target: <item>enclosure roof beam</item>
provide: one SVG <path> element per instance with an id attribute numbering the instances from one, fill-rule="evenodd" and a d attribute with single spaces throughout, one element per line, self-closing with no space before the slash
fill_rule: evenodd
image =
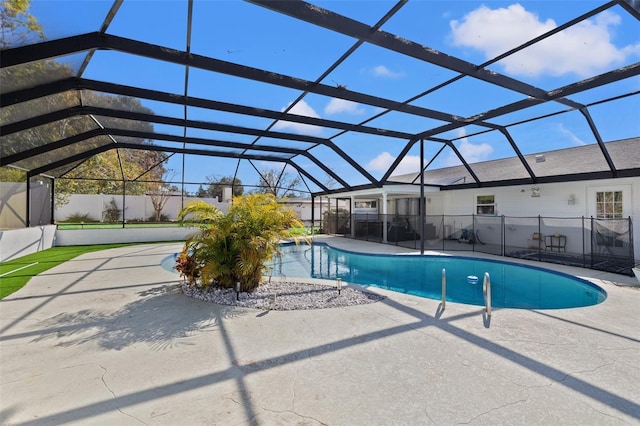
<path id="1" fill-rule="evenodd" d="M 615 2 L 619 4 L 633 16 L 638 20 L 640 20 L 640 1 L 636 0 L 618 0 Z"/>
<path id="2" fill-rule="evenodd" d="M 232 158 L 238 158 L 239 154 L 221 151 L 206 150 L 146 145 L 131 143 L 112 143 L 97 147 L 87 151 L 73 155 L 31 170 L 30 173 L 37 175 L 45 172 L 77 161 L 84 160 L 90 157 L 112 149 L 121 149 L 125 148 L 129 149 L 142 150 L 165 152 L 172 152 L 188 154 L 208 156 Z M 245 154 L 241 156 L 244 159 L 249 159 L 272 162 L 285 162 L 290 161 L 286 158 L 264 155 Z"/>
<path id="3" fill-rule="evenodd" d="M 260 69 L 186 52 L 108 34 L 93 32 L 0 51 L 0 68 L 67 55 L 95 48 L 100 49 L 112 50 L 191 67 L 289 88 L 368 105 L 448 122 L 461 121 L 461 117 L 446 113 L 353 91 L 340 87 L 331 86 Z"/>
<path id="4" fill-rule="evenodd" d="M 112 149 L 118 148 L 118 145 L 112 142 L 111 143 L 96 147 L 90 150 L 85 151 L 56 161 L 31 170 L 30 174 L 31 173 L 34 175 L 40 174 L 54 169 L 60 167 L 70 164 L 77 161 L 85 160 L 93 156 Z"/>
<path id="5" fill-rule="evenodd" d="M 553 100 L 565 96 L 573 95 L 588 90 L 640 75 L 640 62 L 638 62 L 594 77 L 550 91 L 548 96 L 549 100 Z M 546 101 L 532 98 L 528 98 L 496 108 L 466 119 L 466 123 L 462 125 L 459 123 L 451 123 L 420 133 L 418 137 L 429 137 L 457 129 L 466 125 L 482 123 L 490 125 L 485 120 L 496 118 L 510 113 L 515 112 L 541 104 Z M 568 109 L 568 111 L 574 110 L 578 110 L 582 107 Z M 511 124 L 504 126 L 508 128 Z"/>
<path id="6" fill-rule="evenodd" d="M 613 172 L 609 170 L 601 171 L 596 171 L 568 174 L 541 176 L 537 176 L 536 184 L 560 183 L 590 180 L 596 180 L 629 177 L 640 177 L 640 167 L 627 169 L 617 170 L 617 174 L 615 177 Z M 531 185 L 530 178 L 517 178 L 498 181 L 484 182 L 482 188 L 511 186 L 524 185 Z M 477 188 L 481 186 L 474 183 L 463 183 L 452 185 L 444 185 L 440 188 L 444 191 Z"/>
<path id="7" fill-rule="evenodd" d="M 585 118 L 588 124 L 605 159 L 609 167 L 614 176 L 617 177 L 617 170 L 601 136 L 587 108 L 581 108 L 580 111 Z"/>
<path id="8" fill-rule="evenodd" d="M 125 129 L 101 128 L 79 134 L 54 142 L 15 154 L 1 158 L 0 165 L 9 164 L 38 156 L 55 149 L 63 148 L 94 137 L 105 135 L 114 136 L 133 137 L 143 139 L 154 139 L 172 142 L 185 143 L 223 148 L 240 149 L 250 149 L 254 151 L 262 151 L 287 154 L 291 156 L 301 155 L 310 160 L 330 176 L 346 188 L 351 187 L 348 183 L 313 155 L 305 150 L 283 147 L 260 145 L 252 145 L 245 143 L 197 138 L 155 133 L 151 132 L 135 131 Z M 118 142 L 117 147 L 122 148 L 137 145 L 144 149 L 173 152 L 169 147 L 140 144 L 135 144 Z M 291 157 L 283 157 L 280 161 L 291 160 Z M 207 150 L 196 150 L 201 153 Z M 112 144 L 104 144 L 108 146 Z"/>
<path id="9" fill-rule="evenodd" d="M 508 131 L 504 126 L 486 125 L 484 126 L 488 127 L 493 130 L 497 130 L 506 138 L 514 152 L 529 175 L 532 183 L 536 183 L 537 176 L 535 174 L 516 143 L 513 139 L 511 135 Z"/>
<path id="10" fill-rule="evenodd" d="M 84 89 L 169 103 L 196 107 L 239 114 L 299 123 L 356 132 L 407 140 L 413 137 L 411 133 L 381 128 L 361 125 L 276 111 L 194 97 L 185 98 L 180 95 L 129 86 L 84 79 L 70 78 L 50 83 L 34 87 L 0 95 L 0 105 L 8 106 L 42 97 L 76 89 L 80 90 Z"/>
<path id="11" fill-rule="evenodd" d="M 308 178 L 324 191 L 328 190 L 328 189 L 324 184 L 319 181 L 304 168 L 292 161 L 288 161 L 287 164 L 291 165 L 293 167 L 301 174 L 307 177 Z M 350 191 L 351 187 L 347 185 L 344 187 Z"/>
<path id="12" fill-rule="evenodd" d="M 337 148 L 334 143 L 327 139 L 282 132 L 263 130 L 196 120 L 188 120 L 145 113 L 88 106 L 77 106 L 52 112 L 11 124 L 0 126 L 0 134 L 7 135 L 74 116 L 89 115 L 94 115 L 170 125 L 231 133 L 268 137 L 270 138 L 324 145 L 333 149 Z"/>
<path id="13" fill-rule="evenodd" d="M 86 132 L 78 134 L 56 141 L 48 143 L 29 149 L 13 154 L 8 155 L 0 158 L 0 166 L 4 166 L 45 154 L 53 150 L 76 144 L 85 140 L 108 134 L 104 129 L 97 128 Z"/>
<path id="14" fill-rule="evenodd" d="M 108 134 L 117 136 L 134 137 L 145 139 L 156 139 L 174 142 L 229 148 L 244 150 L 262 151 L 269 152 L 290 154 L 291 157 L 282 158 L 282 161 L 292 161 L 294 156 L 301 155 L 312 161 L 319 167 L 337 181 L 347 188 L 350 187 L 343 179 L 315 157 L 307 151 L 298 149 L 273 146 L 224 141 L 216 141 L 208 139 L 191 137 L 186 137 L 164 134 L 160 134 L 148 132 L 134 131 L 122 129 L 106 129 Z M 161 151 L 165 147 L 160 147 L 154 150 Z M 119 148 L 123 146 L 122 143 L 118 143 Z M 241 156 L 243 154 L 235 153 Z"/>
<path id="15" fill-rule="evenodd" d="M 486 82 L 539 99 L 548 100 L 548 95 L 544 90 L 495 72 L 480 68 L 473 64 L 387 32 L 380 30 L 371 33 L 368 25 L 317 6 L 301 1 L 247 0 L 253 3 L 278 12 L 360 40 L 364 40 L 374 45 L 424 61 L 466 75 L 477 78 Z M 564 99 L 555 99 L 561 103 L 574 104 L 572 101 Z"/>
<path id="16" fill-rule="evenodd" d="M 172 147 L 165 149 L 165 147 L 152 146 L 151 150 L 158 151 L 166 151 L 181 154 L 196 155 L 220 157 L 233 158 L 238 158 L 248 160 L 254 160 L 283 163 L 282 162 L 289 164 L 308 177 L 321 188 L 326 189 L 324 185 L 311 176 L 311 175 L 298 165 L 290 160 L 277 157 L 246 154 L 231 154 L 227 152 L 219 152 L 189 148 Z M 137 144 L 122 143 L 118 143 L 117 147 L 124 148 L 142 150 L 149 149 Z"/>
<path id="17" fill-rule="evenodd" d="M 291 155 L 303 155 L 307 156 L 307 152 L 303 150 L 291 148 L 273 146 L 257 145 L 250 145 L 245 143 L 225 141 L 191 137 L 186 138 L 182 136 L 163 134 L 151 132 L 137 131 L 127 129 L 99 128 L 71 136 L 67 138 L 40 146 L 1 158 L 1 165 L 6 165 L 44 154 L 49 151 L 69 146 L 88 139 L 104 135 L 130 137 L 154 140 L 152 139 L 163 140 L 173 142 L 198 144 L 203 145 L 236 149 L 245 149 L 248 147 L 256 151 L 261 151 L 285 153 Z"/>

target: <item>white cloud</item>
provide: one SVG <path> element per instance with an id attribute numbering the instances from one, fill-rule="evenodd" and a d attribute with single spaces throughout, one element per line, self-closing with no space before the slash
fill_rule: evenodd
<path id="1" fill-rule="evenodd" d="M 457 148 L 459 152 L 468 164 L 475 163 L 487 160 L 489 156 L 494 150 L 490 144 L 485 143 L 473 144 L 465 137 L 461 139 L 461 141 Z M 454 152 L 450 151 L 449 155 L 444 159 L 445 166 L 453 166 L 462 164 L 457 156 Z M 458 130 L 459 137 L 466 136 L 466 131 L 462 128 Z"/>
<path id="2" fill-rule="evenodd" d="M 561 122 L 558 127 L 559 131 L 563 134 L 567 135 L 572 142 L 576 145 L 579 146 L 586 145 L 586 142 L 581 139 L 578 137 L 572 132 L 566 128 L 564 126 Z"/>
<path id="3" fill-rule="evenodd" d="M 299 134 L 318 136 L 322 134 L 322 127 L 301 123 L 284 121 L 279 120 L 275 124 L 272 129 L 282 131 L 287 130 Z M 303 100 L 301 100 L 289 111 L 290 113 L 309 117 L 320 118 L 313 108 Z M 282 107 L 282 111 L 286 110 Z"/>
<path id="4" fill-rule="evenodd" d="M 574 74 L 583 78 L 606 71 L 616 65 L 622 64 L 628 56 L 640 54 L 640 45 L 631 45 L 619 48 L 612 43 L 612 27 L 619 25 L 621 21 L 619 15 L 605 10 L 592 19 L 583 21 L 553 36 L 535 44 L 499 62 L 508 74 L 534 76 L 547 75 L 558 76 L 566 74 Z M 514 4 L 506 8 L 492 9 L 482 6 L 466 15 L 461 21 L 455 20 L 450 21 L 453 43 L 458 46 L 473 48 L 482 52 L 488 60 L 493 58 L 558 26 L 553 19 L 542 20 L 519 4 Z"/>
<path id="5" fill-rule="evenodd" d="M 332 98 L 330 102 L 326 106 L 324 110 L 325 114 L 331 115 L 341 113 L 345 113 L 353 115 L 360 115 L 364 114 L 364 109 L 360 107 L 360 104 L 347 100 L 336 98 Z"/>
<path id="6" fill-rule="evenodd" d="M 374 76 L 393 79 L 401 77 L 405 74 L 401 72 L 396 72 L 391 70 L 385 66 L 383 65 L 379 65 L 372 68 L 371 72 L 372 72 Z"/>
<path id="7" fill-rule="evenodd" d="M 366 164 L 365 168 L 372 171 L 382 172 L 386 172 L 395 160 L 397 158 L 386 152 L 382 152 Z M 418 156 L 407 155 L 403 159 L 393 173 L 393 175 L 399 175 L 411 173 L 417 173 L 420 169 L 420 157 Z"/>

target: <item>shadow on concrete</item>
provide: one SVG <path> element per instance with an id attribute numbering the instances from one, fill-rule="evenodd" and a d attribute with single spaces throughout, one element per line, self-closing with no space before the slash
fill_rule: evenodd
<path id="1" fill-rule="evenodd" d="M 104 313 L 87 310 L 80 310 L 74 313 L 62 313 L 44 321 L 45 328 L 34 334 L 37 340 L 55 338 L 62 340 L 61 345 L 81 345 L 95 340 L 103 348 L 116 350 L 141 342 L 147 343 L 157 350 L 181 344 L 189 344 L 188 338 L 193 333 L 216 329 L 221 333 L 230 364 L 228 368 L 215 372 L 123 395 L 42 417 L 22 424 L 41 424 L 49 422 L 75 422 L 88 419 L 98 414 L 112 411 L 115 405 L 120 409 L 153 400 L 208 386 L 223 381 L 234 380 L 239 390 L 248 424 L 255 424 L 256 415 L 245 380 L 247 376 L 301 360 L 339 351 L 365 343 L 398 335 L 414 330 L 434 328 L 463 340 L 521 367 L 527 369 L 556 383 L 640 420 L 640 405 L 633 401 L 516 351 L 453 325 L 454 320 L 464 317 L 482 314 L 485 327 L 490 326 L 490 318 L 483 314 L 485 309 L 447 318 L 439 307 L 435 317 L 388 298 L 378 302 L 416 318 L 414 322 L 396 325 L 272 357 L 246 363 L 238 361 L 233 344 L 224 323 L 239 315 L 254 314 L 249 310 L 202 302 L 188 298 L 178 292 L 177 286 L 159 285 L 138 293 L 140 299 L 124 306 L 115 313 Z M 60 294 L 71 288 L 71 284 L 62 290 Z"/>
<path id="2" fill-rule="evenodd" d="M 240 311 L 228 306 L 218 306 L 212 310 L 212 304 L 204 304 L 181 294 L 177 285 L 168 285 L 164 284 L 139 292 L 140 299 L 126 305 L 116 312 L 101 312 L 94 310 L 85 309 L 74 312 L 61 313 L 40 322 L 42 328 L 26 333 L 0 336 L 1 341 L 30 336 L 34 336 L 32 341 L 37 342 L 48 339 L 57 339 L 57 346 L 64 347 L 81 345 L 95 341 L 101 348 L 119 350 L 137 343 L 148 343 L 155 351 L 179 345 L 189 345 L 189 337 L 196 333 L 214 329 L 222 319 L 239 315 Z"/>

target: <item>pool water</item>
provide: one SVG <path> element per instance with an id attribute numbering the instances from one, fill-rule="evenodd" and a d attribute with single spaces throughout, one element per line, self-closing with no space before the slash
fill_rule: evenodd
<path id="1" fill-rule="evenodd" d="M 537 309 L 557 309 L 589 306 L 603 302 L 608 297 L 604 290 L 592 283 L 570 275 L 535 267 L 500 261 L 453 256 L 360 254 L 336 249 L 323 244 L 282 245 L 281 256 L 269 265 L 274 276 L 318 278 L 332 280 L 339 278 L 346 282 L 368 285 L 427 298 L 441 299 L 442 269 L 446 269 L 447 301 L 484 306 L 483 279 L 485 272 L 489 272 L 491 283 L 491 301 L 493 307 Z M 469 276 L 479 277 L 477 283 L 473 284 Z"/>

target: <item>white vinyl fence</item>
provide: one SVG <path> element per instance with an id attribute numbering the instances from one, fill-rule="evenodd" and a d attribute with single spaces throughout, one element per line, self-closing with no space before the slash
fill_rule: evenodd
<path id="1" fill-rule="evenodd" d="M 118 220 L 122 220 L 123 197 L 119 195 L 109 195 L 99 194 L 95 195 L 83 194 L 74 194 L 69 196 L 69 202 L 56 208 L 54 215 L 56 222 L 67 221 L 70 216 L 77 215 L 86 215 L 94 221 L 103 221 L 105 214 L 114 201 L 119 211 Z M 147 195 L 127 195 L 124 201 L 124 219 L 128 221 L 147 221 L 154 217 L 155 213 L 151 197 Z M 192 201 L 201 200 L 213 205 L 226 212 L 229 202 L 219 202 L 217 197 L 211 198 L 181 197 L 177 195 L 169 198 L 162 210 L 162 215 L 169 220 L 176 220 L 178 212 Z"/>

